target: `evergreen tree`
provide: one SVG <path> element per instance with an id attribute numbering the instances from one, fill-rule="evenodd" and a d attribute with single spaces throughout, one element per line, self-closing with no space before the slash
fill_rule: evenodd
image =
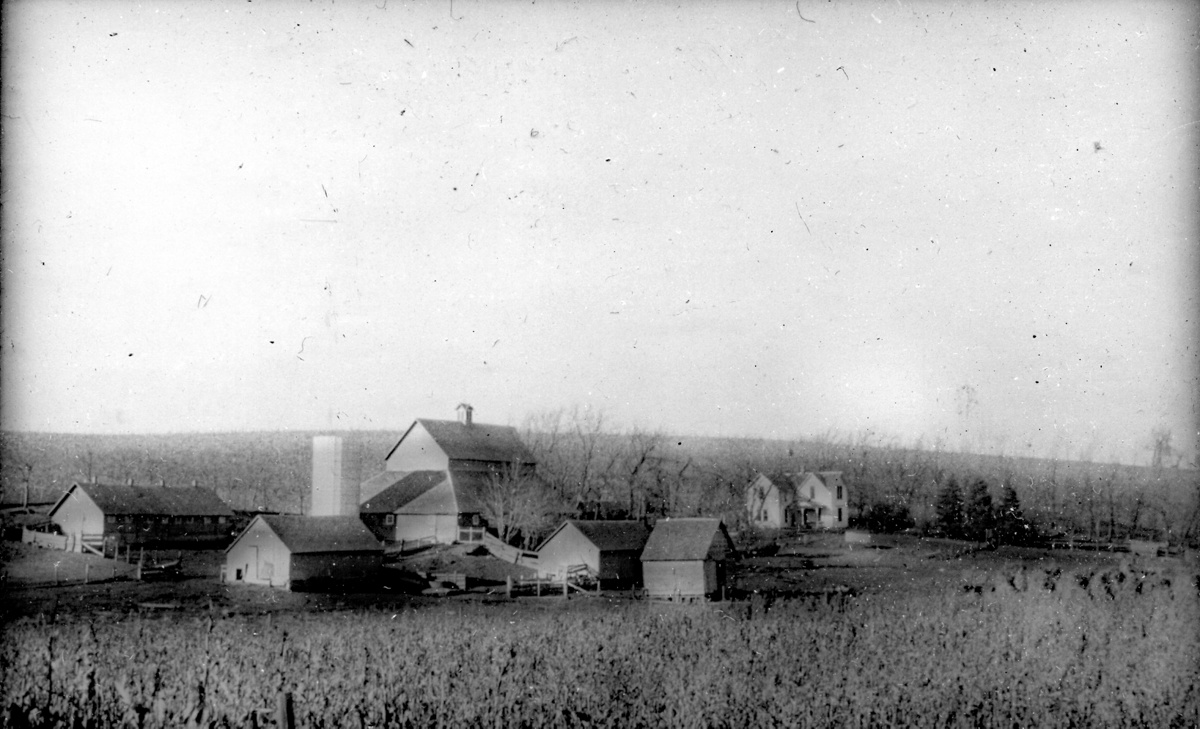
<path id="1" fill-rule="evenodd" d="M 1005 543 L 1014 544 L 1019 544 L 1025 539 L 1029 530 L 1022 514 L 1017 493 L 1011 484 L 1006 483 L 1003 489 L 1002 500 L 997 521 L 997 529 L 1000 540 Z"/>
<path id="2" fill-rule="evenodd" d="M 985 539 L 988 531 L 994 527 L 995 519 L 992 500 L 987 482 L 982 479 L 977 479 L 967 491 L 963 511 L 963 518 L 965 529 L 965 536 L 970 539 L 977 540 Z"/>
<path id="3" fill-rule="evenodd" d="M 963 501 L 962 492 L 955 478 L 951 477 L 942 487 L 939 492 L 936 506 L 937 516 L 937 522 L 940 530 L 944 535 L 955 538 L 961 536 L 963 525 Z"/>

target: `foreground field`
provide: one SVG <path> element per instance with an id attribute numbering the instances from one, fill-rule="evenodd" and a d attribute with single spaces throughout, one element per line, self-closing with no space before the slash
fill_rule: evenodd
<path id="1" fill-rule="evenodd" d="M 7 627 L 0 650 L 3 722 L 7 726 L 250 726 L 266 718 L 280 691 L 294 693 L 298 726 L 1114 726 L 1187 727 L 1200 725 L 1200 612 L 1194 574 L 1160 575 L 1154 584 L 1104 578 L 1105 592 L 1097 594 L 1074 578 L 1060 580 L 1056 589 L 917 592 L 866 594 L 839 611 L 806 600 L 778 600 L 767 606 L 746 602 L 691 606 L 622 601 L 458 602 L 404 609 L 228 616 L 197 614 L 169 618 L 111 614 L 19 619 Z"/>

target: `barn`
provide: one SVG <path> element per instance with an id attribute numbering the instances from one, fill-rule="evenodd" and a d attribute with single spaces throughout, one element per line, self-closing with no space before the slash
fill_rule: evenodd
<path id="1" fill-rule="evenodd" d="M 734 546 L 722 521 L 714 518 L 673 518 L 659 521 L 652 530 L 641 554 L 641 560 L 645 592 L 651 598 L 674 599 L 688 599 L 715 598 L 722 593 L 726 578 L 726 562 L 734 556 Z"/>
<path id="2" fill-rule="evenodd" d="M 583 565 L 604 584 L 610 583 L 614 586 L 637 586 L 642 584 L 640 556 L 649 536 L 649 530 L 641 521 L 605 521 L 567 520 L 537 548 L 539 576 L 561 578 L 573 567 Z"/>
<path id="3" fill-rule="evenodd" d="M 363 483 L 362 498 L 367 499 L 390 483 L 386 474 L 407 473 L 418 471 L 501 472 L 516 464 L 524 476 L 531 474 L 536 465 L 535 459 L 522 442 L 514 427 L 474 422 L 472 406 L 461 403 L 458 407 L 459 417 L 457 421 L 416 419 L 385 457 L 385 472 Z"/>
<path id="4" fill-rule="evenodd" d="M 535 459 L 521 441 L 515 428 L 474 422 L 472 406 L 460 403 L 458 421 L 416 419 L 385 457 L 385 470 L 361 483 L 359 511 L 363 520 L 378 538 L 388 543 L 421 542 L 453 543 L 482 541 L 487 524 L 483 514 L 484 497 L 492 478 L 515 472 L 524 477 L 534 477 L 536 467 Z"/>
<path id="5" fill-rule="evenodd" d="M 233 511 L 210 489 L 196 486 L 184 488 L 107 484 L 86 482 L 73 484 L 53 506 L 48 517 L 67 538 L 72 551 L 100 550 L 106 547 L 204 545 L 219 545 L 229 539 Z"/>
<path id="6" fill-rule="evenodd" d="M 841 529 L 849 525 L 848 490 L 839 471 L 786 473 L 770 476 L 758 474 L 746 488 L 746 507 L 752 524 L 757 528 Z"/>
<path id="7" fill-rule="evenodd" d="M 377 537 L 387 543 L 415 542 L 422 541 L 448 544 L 456 542 L 482 542 L 486 522 L 483 516 L 483 495 L 493 475 L 485 472 L 451 470 L 447 471 L 419 471 L 395 476 L 392 484 L 360 505 L 360 514 L 363 521 Z"/>
<path id="8" fill-rule="evenodd" d="M 383 546 L 356 516 L 258 515 L 227 549 L 222 582 L 260 585 L 290 589 L 301 586 L 367 580 L 376 575 L 383 565 Z"/>

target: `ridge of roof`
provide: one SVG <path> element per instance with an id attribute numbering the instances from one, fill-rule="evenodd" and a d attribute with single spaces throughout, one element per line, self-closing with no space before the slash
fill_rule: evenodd
<path id="1" fill-rule="evenodd" d="M 383 552 L 383 547 L 358 516 L 259 515 L 255 519 L 261 519 L 293 554 L 345 552 Z"/>
<path id="2" fill-rule="evenodd" d="M 55 504 L 50 513 L 56 512 L 74 490 L 83 491 L 106 514 L 135 514 L 181 516 L 233 516 L 233 511 L 211 488 L 198 486 L 185 487 L 145 486 L 84 482 L 75 482 Z"/>
<path id="3" fill-rule="evenodd" d="M 568 519 L 543 542 L 543 546 L 568 525 L 572 525 L 601 550 L 612 551 L 642 551 L 651 531 L 643 522 L 634 520 L 590 520 Z"/>
<path id="4" fill-rule="evenodd" d="M 692 517 L 665 519 L 657 522 L 646 543 L 641 556 L 641 561 L 683 561 L 704 560 L 711 555 L 721 559 L 732 550 L 732 544 L 721 520 L 717 518 Z M 718 543 L 719 536 L 723 543 Z"/>

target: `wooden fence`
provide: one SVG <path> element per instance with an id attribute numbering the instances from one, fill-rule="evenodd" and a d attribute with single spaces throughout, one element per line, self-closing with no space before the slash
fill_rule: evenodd
<path id="1" fill-rule="evenodd" d="M 511 598 L 523 594 L 527 596 L 532 595 L 538 597 L 559 594 L 564 598 L 568 597 L 572 590 L 584 594 L 598 594 L 600 590 L 600 580 L 594 578 L 592 570 L 585 564 L 569 566 L 559 577 L 514 578 L 510 575 L 506 579 L 506 597 Z M 585 584 L 592 585 L 591 590 Z"/>
<path id="2" fill-rule="evenodd" d="M 482 542 L 486 549 L 495 557 L 509 563 L 534 567 L 538 564 L 539 556 L 537 552 L 519 549 L 506 544 L 495 536 L 485 532 Z"/>
<path id="3" fill-rule="evenodd" d="M 22 543 L 31 544 L 38 547 L 60 550 L 69 550 L 71 543 L 71 538 L 67 535 L 59 535 L 35 531 L 27 528 L 23 528 L 22 533 Z"/>

